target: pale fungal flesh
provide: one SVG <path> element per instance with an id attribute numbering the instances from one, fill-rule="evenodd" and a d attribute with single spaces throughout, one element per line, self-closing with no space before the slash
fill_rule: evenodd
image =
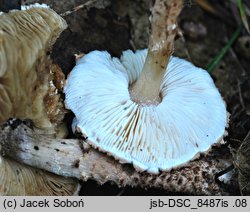
<path id="1" fill-rule="evenodd" d="M 122 162 L 131 163 L 139 170 L 146 170 L 151 173 L 156 173 L 160 170 L 167 170 L 185 163 L 195 157 L 197 153 L 207 151 L 215 143 L 220 141 L 224 134 L 227 123 L 227 113 L 225 105 L 209 74 L 205 70 L 196 67 L 187 61 L 174 57 L 170 59 L 161 87 L 162 102 L 157 105 L 140 105 L 130 100 L 129 85 L 137 79 L 143 66 L 147 52 L 146 50 L 141 50 L 134 53 L 129 50 L 124 52 L 120 59 L 111 57 L 107 52 L 93 51 L 77 61 L 76 65 L 68 77 L 64 90 L 66 97 L 66 106 L 73 111 L 76 117 L 73 126 L 79 130 L 87 138 L 87 142 L 101 150 L 106 152 Z"/>

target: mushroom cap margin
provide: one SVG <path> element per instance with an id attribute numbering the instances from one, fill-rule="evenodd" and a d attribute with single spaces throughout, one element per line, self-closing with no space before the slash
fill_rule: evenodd
<path id="1" fill-rule="evenodd" d="M 208 151 L 212 145 L 222 140 L 228 121 L 226 106 L 210 75 L 205 70 L 196 67 L 189 62 L 179 58 L 171 57 L 161 86 L 162 102 L 158 105 L 139 105 L 130 100 L 129 85 L 137 79 L 142 69 L 148 50 L 139 50 L 134 53 L 129 50 L 124 52 L 120 59 L 110 56 L 107 52 L 93 51 L 78 60 L 76 66 L 69 75 L 64 90 L 66 97 L 65 102 L 69 109 L 73 111 L 76 116 L 74 124 L 87 138 L 87 142 L 102 151 L 106 152 L 122 162 L 133 163 L 134 167 L 141 171 L 146 170 L 151 173 L 157 173 L 161 170 L 168 170 L 186 163 L 202 152 Z"/>

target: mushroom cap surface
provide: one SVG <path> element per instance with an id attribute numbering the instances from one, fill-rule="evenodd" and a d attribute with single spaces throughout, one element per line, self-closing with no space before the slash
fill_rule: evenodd
<path id="1" fill-rule="evenodd" d="M 77 61 L 76 65 L 69 75 L 64 88 L 66 106 L 73 111 L 76 116 L 72 126 L 83 134 L 91 145 L 126 163 L 132 163 L 137 170 L 141 171 L 145 170 L 151 173 L 157 173 L 161 170 L 168 170 L 186 163 L 195 157 L 198 153 L 207 151 L 214 144 L 222 140 L 228 120 L 226 106 L 211 77 L 205 70 L 196 67 L 191 63 L 176 57 L 171 57 L 160 89 L 162 100 L 158 105 L 141 105 L 134 102 L 130 99 L 129 86 L 139 77 L 147 54 L 147 50 L 139 50 L 134 53 L 127 49 L 119 59 L 111 56 L 108 52 L 94 51 L 89 53 Z"/>
<path id="2" fill-rule="evenodd" d="M 34 123 L 36 127 L 53 131 L 57 124 L 61 122 L 64 116 L 63 107 L 63 102 L 57 92 L 57 88 L 53 85 L 55 76 L 55 72 L 60 72 L 61 70 L 53 64 L 48 54 L 54 43 L 60 34 L 67 26 L 65 20 L 59 16 L 56 12 L 49 8 L 40 5 L 33 5 L 28 7 L 23 11 L 12 11 L 8 13 L 4 13 L 0 15 L 0 104 L 1 108 L 0 113 L 0 125 L 10 118 L 31 119 Z M 53 116 L 51 111 L 54 112 Z"/>

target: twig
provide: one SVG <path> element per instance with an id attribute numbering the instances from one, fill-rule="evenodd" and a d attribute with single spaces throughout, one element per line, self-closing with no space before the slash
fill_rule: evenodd
<path id="1" fill-rule="evenodd" d="M 232 49 L 231 47 L 229 51 L 231 54 L 231 55 L 233 58 L 235 62 L 238 66 L 241 71 L 241 76 L 246 76 L 246 71 L 242 65 L 241 64 L 238 57 L 234 51 L 233 47 Z"/>
<path id="2" fill-rule="evenodd" d="M 237 3 L 239 10 L 241 18 L 241 20 L 244 26 L 248 33 L 250 33 L 250 31 L 247 18 L 246 16 L 245 9 L 243 2 L 243 0 L 237 0 Z"/>
<path id="3" fill-rule="evenodd" d="M 184 51 L 187 57 L 190 62 L 193 62 L 192 57 L 191 57 L 188 49 L 186 44 L 186 40 L 181 30 L 179 30 L 178 33 L 180 36 L 180 38 L 184 45 Z"/>
<path id="4" fill-rule="evenodd" d="M 237 142 L 239 144 L 243 141 L 240 140 L 235 138 L 230 138 L 230 141 Z"/>
<path id="5" fill-rule="evenodd" d="M 242 95 L 240 83 L 239 79 L 237 79 L 237 86 L 238 88 L 239 98 L 243 111 L 245 108 L 245 106 L 244 101 L 242 97 Z"/>
<path id="6" fill-rule="evenodd" d="M 218 15 L 218 13 L 215 9 L 209 2 L 210 1 L 204 0 L 195 0 L 195 1 L 200 7 L 206 11 L 207 11 L 215 15 Z"/>
<path id="7" fill-rule="evenodd" d="M 124 191 L 125 193 L 125 188 L 122 188 L 118 193 L 116 196 L 120 196 L 123 195 Z"/>
<path id="8" fill-rule="evenodd" d="M 247 134 L 243 140 L 244 141 L 245 141 L 250 138 L 250 129 Z"/>
<path id="9" fill-rule="evenodd" d="M 69 15 L 79 10 L 92 5 L 93 4 L 97 2 L 97 0 L 90 0 L 86 2 L 73 8 L 72 10 L 68 11 L 65 12 L 60 14 L 62 17 Z"/>
<path id="10" fill-rule="evenodd" d="M 160 188 L 170 192 L 181 192 L 186 194 L 205 195 L 217 195 L 228 194 L 215 181 L 214 175 L 221 171 L 231 164 L 231 155 L 223 154 L 218 154 L 215 149 L 209 155 L 201 157 L 200 159 L 189 162 L 186 166 L 156 175 L 145 173 L 139 173 L 134 170 L 131 165 L 123 165 L 119 163 L 112 158 L 90 147 L 84 143 L 82 150 L 79 144 L 83 141 L 76 139 L 53 139 L 37 134 L 34 131 L 23 123 L 17 126 L 5 126 L 0 132 L 0 144 L 2 147 L 1 154 L 31 166 L 35 167 L 60 175 L 70 177 L 74 177 L 85 181 L 91 178 L 101 184 L 111 181 L 120 187 L 129 186 L 138 186 L 144 188 Z"/>

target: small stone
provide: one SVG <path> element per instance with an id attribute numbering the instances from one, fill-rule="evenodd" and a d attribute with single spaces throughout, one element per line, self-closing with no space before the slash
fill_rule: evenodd
<path id="1" fill-rule="evenodd" d="M 188 36 L 190 38 L 194 39 L 198 39 L 206 36 L 207 34 L 207 29 L 202 23 L 198 23 L 191 21 L 185 21 L 182 25 L 182 27 L 181 27 L 184 33 L 184 35 Z"/>

